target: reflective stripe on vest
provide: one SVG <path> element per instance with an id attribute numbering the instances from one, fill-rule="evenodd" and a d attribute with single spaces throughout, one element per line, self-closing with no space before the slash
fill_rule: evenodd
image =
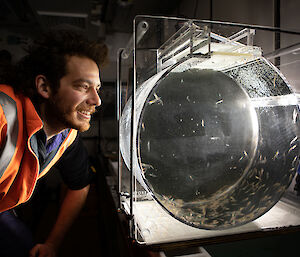
<path id="1" fill-rule="evenodd" d="M 43 127 L 42 121 L 39 116 L 30 99 L 22 95 L 16 95 L 10 86 L 0 84 L 0 130 L 0 169 L 1 173 L 0 182 L 0 212 L 13 208 L 29 200 L 34 190 L 38 178 L 47 173 L 50 169 L 59 159 L 67 148 L 75 139 L 77 134 L 76 130 L 71 129 L 67 139 L 61 145 L 58 151 L 51 161 L 41 174 L 38 174 L 39 163 L 37 157 L 32 151 L 29 142 L 30 138 L 39 130 Z"/>
<path id="2" fill-rule="evenodd" d="M 7 168 L 11 160 L 12 159 L 16 148 L 18 135 L 18 126 L 17 111 L 16 102 L 10 97 L 4 93 L 0 92 L 0 105 L 1 105 L 4 112 L 7 123 L 7 128 L 6 139 L 5 143 L 4 148 L 1 149 L 0 156 L 0 179 Z"/>

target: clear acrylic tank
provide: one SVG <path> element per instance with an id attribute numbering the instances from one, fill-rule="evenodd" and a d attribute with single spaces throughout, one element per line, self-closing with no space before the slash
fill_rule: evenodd
<path id="1" fill-rule="evenodd" d="M 220 34 L 221 29 L 230 35 L 229 28 L 221 24 L 214 24 L 197 21 L 173 20 L 176 25 L 167 41 L 162 40 L 155 50 L 150 46 L 146 52 L 145 42 L 153 42 L 153 30 L 157 29 L 157 19 L 138 17 L 136 21 L 136 31 L 134 89 L 134 106 L 130 96 L 124 106 L 120 120 L 120 148 L 124 162 L 133 175 L 133 190 L 138 192 L 137 187 L 144 188 L 148 200 L 154 200 L 172 217 L 189 226 L 200 229 L 221 230 L 237 227 L 250 222 L 264 214 L 277 203 L 293 179 L 298 164 L 299 146 L 299 110 L 297 98 L 288 82 L 280 71 L 268 60 L 263 56 L 261 47 L 252 45 L 255 31 L 249 28 L 232 27 L 237 33 L 231 37 Z M 146 34 L 140 44 L 139 33 Z M 139 200 L 136 193 L 132 203 Z M 133 105 L 135 119 L 131 119 Z M 140 60 L 144 65 L 139 65 Z"/>

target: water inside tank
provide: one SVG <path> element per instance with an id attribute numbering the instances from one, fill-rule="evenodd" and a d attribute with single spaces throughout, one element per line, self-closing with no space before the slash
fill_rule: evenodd
<path id="1" fill-rule="evenodd" d="M 152 193 L 156 201 L 175 218 L 191 226 L 208 229 L 225 229 L 244 224 L 253 220 L 265 213 L 279 200 L 293 178 L 298 160 L 298 144 L 299 112 L 296 99 L 286 81 L 274 67 L 262 58 L 225 70 L 202 69 L 195 65 L 181 70 L 177 68 L 164 72 L 145 82 L 137 91 L 136 106 L 136 121 L 137 127 L 133 129 L 135 139 L 133 164 L 137 178 L 143 186 Z M 120 142 L 122 154 L 126 164 L 129 165 L 131 104 L 130 100 L 124 110 L 121 120 Z"/>

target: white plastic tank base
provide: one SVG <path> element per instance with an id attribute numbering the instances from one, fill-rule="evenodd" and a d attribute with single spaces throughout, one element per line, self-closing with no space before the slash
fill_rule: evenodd
<path id="1" fill-rule="evenodd" d="M 154 198 L 175 218 L 191 226 L 208 229 L 225 229 L 244 224 L 257 218 L 270 209 L 280 198 L 293 179 L 298 161 L 298 139 L 299 113 L 296 97 L 280 72 L 262 57 L 234 57 L 217 55 L 206 62 L 201 59 L 192 58 L 159 73 L 147 81 L 137 89 L 136 100 L 136 126 L 133 131 L 133 136 L 136 143 L 133 147 L 133 171 L 138 181 L 144 188 L 152 193 Z M 122 155 L 127 166 L 129 166 L 130 156 L 131 101 L 129 99 L 121 118 L 120 145 Z M 228 58 L 223 65 L 212 65 L 217 58 Z"/>

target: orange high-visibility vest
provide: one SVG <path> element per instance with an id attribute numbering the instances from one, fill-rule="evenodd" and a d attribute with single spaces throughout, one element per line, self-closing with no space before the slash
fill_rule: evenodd
<path id="1" fill-rule="evenodd" d="M 61 145 L 56 154 L 43 171 L 39 174 L 40 168 L 38 159 L 31 147 L 30 140 L 33 135 L 44 126 L 32 103 L 29 98 L 21 95 L 16 95 L 11 87 L 6 85 L 0 85 L 0 212 L 13 208 L 18 205 L 27 201 L 31 196 L 35 187 L 37 180 L 48 172 L 51 167 L 56 163 L 65 151 L 72 143 L 75 139 L 77 134 L 77 130 L 71 129 L 68 135 Z"/>

